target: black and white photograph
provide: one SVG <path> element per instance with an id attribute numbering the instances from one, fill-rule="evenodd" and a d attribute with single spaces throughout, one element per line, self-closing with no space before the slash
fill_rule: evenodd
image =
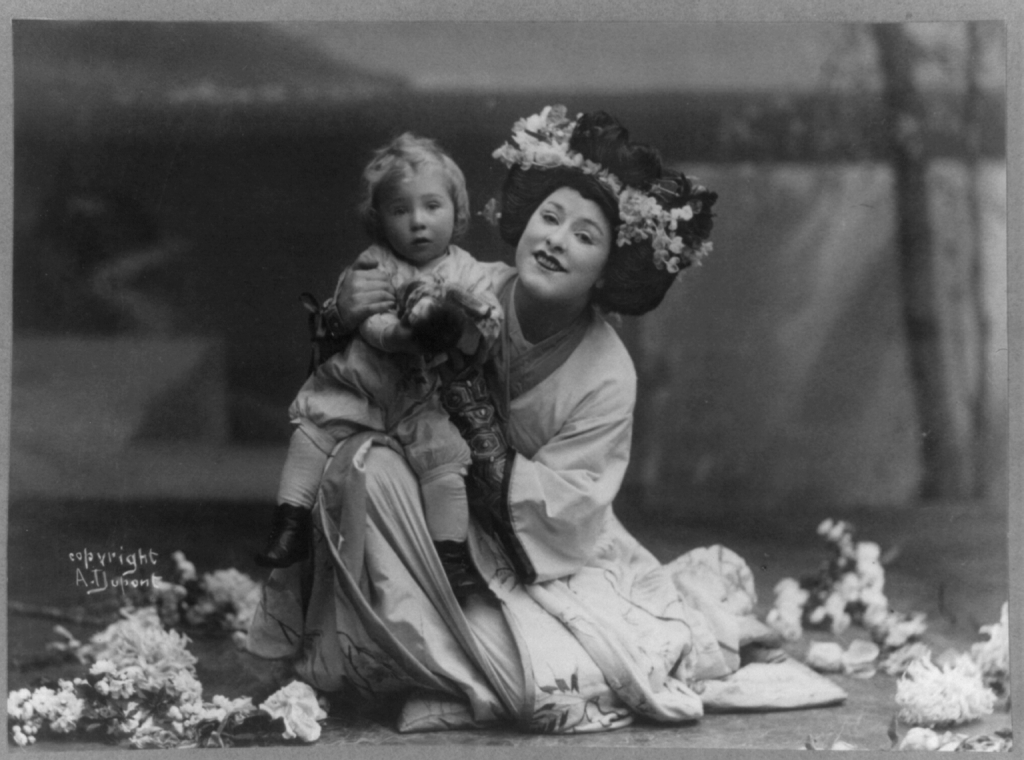
<path id="1" fill-rule="evenodd" d="M 1013 751 L 1010 628 L 1021 624 L 1010 580 L 1019 571 L 1020 358 L 1019 215 L 1008 189 L 1020 177 L 1019 14 L 995 4 L 984 14 L 889 12 L 870 18 L 803 12 L 717 15 L 479 15 L 268 10 L 150 16 L 54 5 L 19 8 L 9 20 L 11 116 L 8 345 L 9 437 L 0 488 L 6 499 L 7 743 L 10 754 L 259 748 L 287 758 L 395 750 L 559 753 L 724 750 Z"/>

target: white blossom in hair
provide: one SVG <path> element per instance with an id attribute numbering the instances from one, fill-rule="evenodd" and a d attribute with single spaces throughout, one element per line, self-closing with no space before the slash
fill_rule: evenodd
<path id="1" fill-rule="evenodd" d="M 624 246 L 646 240 L 651 241 L 655 266 L 674 274 L 687 265 L 700 262 L 712 249 L 711 241 L 692 235 L 691 245 L 687 245 L 680 233 L 680 226 L 690 222 L 703 211 L 709 217 L 713 198 L 705 205 L 701 199 L 712 195 L 703 186 L 693 186 L 689 200 L 681 206 L 665 209 L 654 195 L 642 189 L 626 185 L 617 177 L 599 164 L 570 149 L 570 142 L 580 116 L 575 120 L 568 119 L 565 105 L 545 106 L 541 112 L 516 121 L 512 129 L 512 143 L 505 143 L 491 154 L 509 168 L 517 165 L 525 170 L 564 167 L 572 168 L 594 177 L 608 188 L 618 200 L 620 223 L 616 245 Z M 664 196 L 676 194 L 676 184 L 673 180 L 657 181 L 652 189 Z"/>

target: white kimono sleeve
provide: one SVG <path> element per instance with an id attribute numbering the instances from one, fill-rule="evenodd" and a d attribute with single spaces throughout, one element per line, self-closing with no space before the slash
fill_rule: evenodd
<path id="1" fill-rule="evenodd" d="M 511 467 L 503 506 L 506 511 L 499 521 L 508 534 L 503 541 L 527 582 L 540 582 L 573 574 L 591 558 L 614 499 L 622 483 L 629 458 L 637 382 L 630 365 L 629 372 L 616 372 L 583 397 L 554 436 L 541 446 L 531 459 L 517 452 Z"/>

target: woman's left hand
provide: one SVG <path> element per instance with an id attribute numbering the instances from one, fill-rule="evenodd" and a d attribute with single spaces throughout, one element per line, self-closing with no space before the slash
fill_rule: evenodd
<path id="1" fill-rule="evenodd" d="M 333 330 L 340 336 L 348 336 L 355 332 L 363 321 L 374 314 L 382 313 L 395 307 L 396 295 L 389 275 L 369 256 L 364 252 L 356 260 L 339 281 L 331 302 L 328 320 Z"/>

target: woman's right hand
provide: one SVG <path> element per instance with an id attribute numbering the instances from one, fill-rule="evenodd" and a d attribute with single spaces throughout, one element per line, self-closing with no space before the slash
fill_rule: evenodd
<path id="1" fill-rule="evenodd" d="M 372 315 L 385 312 L 394 308 L 396 303 L 396 294 L 390 276 L 380 268 L 370 255 L 365 252 L 359 256 L 339 282 L 333 298 L 337 321 L 332 327 L 342 334 L 347 335 L 353 334 L 360 324 Z"/>

